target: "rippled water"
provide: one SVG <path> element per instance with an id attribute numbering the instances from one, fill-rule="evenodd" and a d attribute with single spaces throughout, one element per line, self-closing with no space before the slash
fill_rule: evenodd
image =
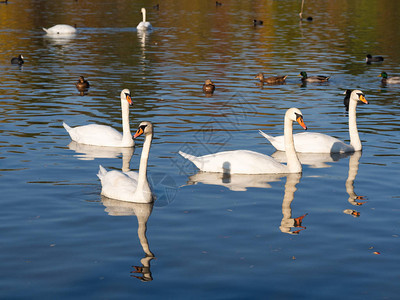
<path id="1" fill-rule="evenodd" d="M 313 15 L 314 21 L 298 23 L 300 1 L 226 2 L 218 8 L 213 1 L 164 1 L 156 11 L 150 4 L 134 1 L 47 1 L 33 2 L 22 0 L 0 5 L 0 112 L 0 148 L 1 230 L 2 234 L 0 296 L 5 299 L 26 298 L 91 298 L 98 299 L 143 297 L 160 298 L 334 298 L 338 296 L 363 299 L 397 298 L 399 293 L 399 211 L 399 85 L 382 86 L 377 76 L 384 70 L 390 75 L 400 74 L 399 4 L 394 1 L 306 1 L 304 15 Z M 192 165 L 177 155 L 178 150 L 200 155 L 223 150 L 248 149 L 271 155 L 275 150 L 257 131 L 262 130 L 274 135 L 282 134 L 285 109 L 295 106 L 301 109 L 309 130 L 327 133 L 348 142 L 347 116 L 342 103 L 344 89 L 362 89 L 370 104 L 358 106 L 358 127 L 364 148 L 362 154 L 337 157 L 304 157 L 303 176 L 240 176 L 222 177 L 198 173 Z M 137 171 L 142 141 L 139 137 L 135 151 L 117 149 L 99 150 L 72 143 L 62 125 L 62 120 L 73 126 L 95 122 L 121 129 L 119 94 L 123 88 L 130 88 L 134 101 L 130 122 L 133 129 L 143 120 L 151 120 L 156 128 L 147 172 L 158 199 L 153 206 L 122 203 L 100 197 L 100 183 L 96 175 L 99 163 L 111 170 L 128 166 Z M 65 39 L 47 38 L 41 29 L 58 23 L 77 24 L 78 35 Z M 288 74 L 286 85 L 259 86 L 253 76 L 261 71 L 269 75 Z M 332 76 L 329 83 L 302 85 L 297 74 L 301 71 Z M 148 10 L 148 18 L 155 28 L 150 34 L 139 34 L 135 29 L 141 18 L 140 8 L 144 5 Z M 88 93 L 82 96 L 73 84 L 81 74 L 92 83 Z M 218 86 L 211 98 L 202 93 L 201 86 L 208 77 Z M 366 53 L 385 56 L 384 63 L 367 65 L 364 60 Z M 10 65 L 10 58 L 22 53 L 26 63 L 21 67 Z M 264 26 L 252 27 L 253 19 L 264 19 Z"/>

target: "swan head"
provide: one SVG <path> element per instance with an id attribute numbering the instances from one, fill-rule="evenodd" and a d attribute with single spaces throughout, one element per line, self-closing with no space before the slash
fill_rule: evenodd
<path id="1" fill-rule="evenodd" d="M 134 104 L 133 103 L 131 96 L 130 90 L 128 89 L 123 89 L 121 92 L 121 101 L 122 101 L 126 100 L 129 104 L 130 105 Z"/>
<path id="2" fill-rule="evenodd" d="M 307 130 L 307 127 L 304 122 L 302 113 L 301 112 L 298 108 L 292 108 L 288 109 L 285 115 L 285 117 L 294 122 L 298 122 L 301 127 L 306 130 Z"/>
<path id="3" fill-rule="evenodd" d="M 142 14 L 146 14 L 146 9 L 145 8 L 141 8 L 141 12 Z"/>
<path id="4" fill-rule="evenodd" d="M 360 101 L 366 104 L 368 104 L 368 102 L 365 97 L 365 94 L 360 90 L 353 90 L 350 96 L 350 99 L 357 102 L 358 101 Z"/>
<path id="5" fill-rule="evenodd" d="M 144 133 L 145 137 L 153 134 L 153 126 L 151 122 L 147 121 L 142 121 L 144 122 L 141 122 L 135 134 L 134 133 L 134 138 L 136 138 Z"/>

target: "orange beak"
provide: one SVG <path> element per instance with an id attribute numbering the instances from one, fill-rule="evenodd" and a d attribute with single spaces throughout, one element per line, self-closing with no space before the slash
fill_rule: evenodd
<path id="1" fill-rule="evenodd" d="M 359 95 L 359 100 L 362 102 L 366 104 L 368 104 L 368 102 L 365 97 L 364 95 Z"/>
<path id="2" fill-rule="evenodd" d="M 299 124 L 303 129 L 307 130 L 307 126 L 305 124 L 303 120 L 303 117 L 302 116 L 298 116 L 297 119 L 296 119 Z"/>
<path id="3" fill-rule="evenodd" d="M 143 132 L 144 132 L 142 128 L 138 128 L 135 134 L 134 135 L 134 139 L 143 134 Z"/>
<path id="4" fill-rule="evenodd" d="M 134 104 L 133 103 L 132 99 L 130 95 L 127 95 L 126 97 L 129 104 L 130 105 Z"/>

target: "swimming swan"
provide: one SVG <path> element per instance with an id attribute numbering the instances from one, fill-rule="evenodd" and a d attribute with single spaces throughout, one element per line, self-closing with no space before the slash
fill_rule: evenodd
<path id="1" fill-rule="evenodd" d="M 145 8 L 141 8 L 141 11 L 143 18 L 142 22 L 141 22 L 137 25 L 137 29 L 140 30 L 152 30 L 152 26 L 149 21 L 148 23 L 146 20 L 146 10 Z"/>
<path id="2" fill-rule="evenodd" d="M 151 122 L 145 122 L 140 123 L 139 127 L 134 136 L 135 138 L 143 134 L 145 135 L 145 139 L 142 150 L 139 169 L 138 173 L 133 171 L 125 172 L 115 171 L 117 170 L 108 171 L 100 165 L 98 175 L 102 186 L 101 195 L 118 200 L 139 203 L 151 203 L 154 199 L 153 195 L 147 180 L 147 165 L 153 134 L 153 127 Z"/>
<path id="3" fill-rule="evenodd" d="M 76 28 L 72 26 L 63 24 L 59 24 L 49 28 L 48 29 L 44 28 L 43 29 L 47 34 L 52 35 L 67 35 L 76 33 Z"/>
<path id="4" fill-rule="evenodd" d="M 287 165 L 281 164 L 269 156 L 256 152 L 245 150 L 240 150 L 220 152 L 199 157 L 187 154 L 183 152 L 179 151 L 180 155 L 194 163 L 201 171 L 210 172 L 217 172 L 233 174 L 262 174 L 297 173 L 302 173 L 302 168 L 296 154 L 293 142 L 293 122 L 296 121 L 305 129 L 307 128 L 303 121 L 303 117 L 301 111 L 296 108 L 291 108 L 287 110 L 284 119 L 284 134 L 286 145 Z"/>
<path id="5" fill-rule="evenodd" d="M 121 93 L 122 122 L 123 134 L 109 126 L 94 124 L 79 126 L 72 128 L 63 121 L 63 126 L 69 134 L 72 140 L 83 144 L 99 146 L 116 147 L 134 147 L 134 142 L 131 135 L 129 120 L 129 107 L 132 103 L 132 101 L 129 89 L 124 89 Z"/>
<path id="6" fill-rule="evenodd" d="M 338 139 L 325 134 L 310 132 L 300 133 L 293 135 L 296 152 L 319 153 L 342 153 L 358 151 L 362 149 L 362 145 L 359 136 L 356 123 L 356 110 L 357 102 L 361 101 L 366 104 L 368 103 L 363 92 L 359 90 L 353 90 L 350 96 L 349 103 L 349 123 L 350 145 L 344 143 Z M 280 151 L 285 151 L 284 142 L 284 136 L 273 137 L 265 133 L 260 130 L 259 133 L 269 140 L 276 149 Z"/>

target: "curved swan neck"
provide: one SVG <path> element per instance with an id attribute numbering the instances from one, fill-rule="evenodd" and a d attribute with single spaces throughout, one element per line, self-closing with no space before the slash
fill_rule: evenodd
<path id="1" fill-rule="evenodd" d="M 140 162 L 139 171 L 138 184 L 137 191 L 139 191 L 143 189 L 146 184 L 148 187 L 147 174 L 147 166 L 152 139 L 153 134 L 152 133 L 150 134 L 145 136 L 145 140 L 143 146 Z"/>
<path id="2" fill-rule="evenodd" d="M 353 145 L 354 151 L 358 151 L 362 150 L 362 146 L 357 127 L 356 118 L 356 114 L 357 100 L 352 100 L 354 99 L 350 98 L 349 105 L 349 112 L 348 110 L 349 118 L 349 127 L 350 143 L 352 147 Z"/>
<path id="3" fill-rule="evenodd" d="M 142 8 L 141 13 L 142 11 L 143 21 L 144 22 L 146 22 L 146 9 L 144 8 Z"/>
<path id="4" fill-rule="evenodd" d="M 121 100 L 122 118 L 122 125 L 123 131 L 122 144 L 127 143 L 132 140 L 132 137 L 130 129 L 129 118 L 129 104 L 125 98 L 124 100 L 121 96 Z"/>
<path id="5" fill-rule="evenodd" d="M 301 173 L 302 171 L 302 167 L 298 158 L 297 155 L 294 144 L 293 135 L 293 121 L 286 115 L 285 114 L 284 125 L 284 133 L 285 149 L 287 160 L 287 165 L 289 173 Z"/>

